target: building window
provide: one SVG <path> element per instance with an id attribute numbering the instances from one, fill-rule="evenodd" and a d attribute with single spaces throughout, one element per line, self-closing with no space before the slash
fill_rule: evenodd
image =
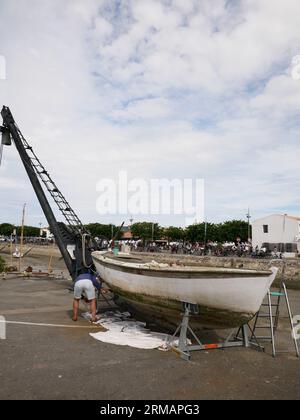
<path id="1" fill-rule="evenodd" d="M 263 231 L 265 234 L 269 233 L 269 226 L 267 225 L 263 225 Z"/>

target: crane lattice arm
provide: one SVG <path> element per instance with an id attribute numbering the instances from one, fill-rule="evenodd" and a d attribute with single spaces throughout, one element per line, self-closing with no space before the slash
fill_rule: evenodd
<path id="1" fill-rule="evenodd" d="M 12 138 L 17 149 L 44 213 L 72 278 L 75 279 L 77 275 L 87 271 L 93 268 L 91 253 L 93 247 L 95 243 L 92 244 L 92 239 L 90 234 L 86 229 L 45 168 L 25 138 L 17 125 L 9 108 L 4 106 L 1 112 L 3 121 L 3 125 L 0 129 L 2 133 L 2 145 L 9 146 Z M 55 216 L 49 203 L 42 185 L 44 185 L 45 189 L 51 196 L 64 217 L 66 224 L 57 221 Z"/>

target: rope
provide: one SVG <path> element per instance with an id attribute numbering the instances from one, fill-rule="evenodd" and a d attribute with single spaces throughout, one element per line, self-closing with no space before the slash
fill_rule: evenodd
<path id="1" fill-rule="evenodd" d="M 23 325 L 34 326 L 52 327 L 61 328 L 73 328 L 89 329 L 95 329 L 95 326 L 78 326 L 70 325 L 56 324 L 36 323 L 29 322 L 13 321 L 1 320 L 0 318 L 0 323 L 7 324 Z"/>

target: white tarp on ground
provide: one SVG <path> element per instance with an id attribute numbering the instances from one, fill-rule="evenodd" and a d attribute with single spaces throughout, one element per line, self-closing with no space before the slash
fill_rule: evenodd
<path id="1" fill-rule="evenodd" d="M 110 311 L 101 315 L 101 317 L 97 323 L 108 330 L 104 332 L 92 333 L 89 334 L 94 338 L 102 342 L 118 345 L 125 345 L 136 348 L 143 349 L 158 349 L 166 351 L 170 349 L 170 344 L 174 346 L 179 344 L 177 340 L 167 345 L 171 338 L 171 336 L 167 334 L 152 332 L 146 328 L 146 324 L 144 323 L 133 320 L 128 312 L 122 313 L 118 311 Z M 83 314 L 85 319 L 90 319 L 90 314 L 88 313 Z"/>

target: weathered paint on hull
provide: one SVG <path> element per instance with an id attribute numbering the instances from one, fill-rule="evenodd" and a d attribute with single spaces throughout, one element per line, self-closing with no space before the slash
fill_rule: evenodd
<path id="1" fill-rule="evenodd" d="M 124 262 L 113 259 L 96 252 L 93 257 L 97 270 L 102 278 L 119 297 L 119 301 L 126 305 L 133 312 L 143 314 L 148 321 L 153 321 L 173 326 L 179 323 L 182 311 L 182 301 L 198 305 L 200 314 L 193 316 L 194 324 L 216 328 L 235 328 L 251 320 L 259 309 L 268 289 L 274 280 L 277 270 L 272 268 L 272 272 L 258 272 L 243 270 L 217 269 L 192 269 L 187 267 L 183 269 L 152 269 L 142 264 Z"/>
<path id="2" fill-rule="evenodd" d="M 173 329 L 177 327 L 182 319 L 183 307 L 182 303 L 177 301 L 165 300 L 158 297 L 156 298 L 140 295 L 125 293 L 120 289 L 112 287 L 115 295 L 115 302 L 117 304 L 130 312 L 138 318 L 143 320 L 150 324 L 155 323 L 168 329 Z M 253 314 L 244 314 L 227 311 L 214 309 L 206 307 L 198 307 L 199 314 L 191 316 L 191 324 L 194 329 L 202 328 L 204 327 L 213 329 L 232 328 L 238 327 L 251 321 Z"/>

